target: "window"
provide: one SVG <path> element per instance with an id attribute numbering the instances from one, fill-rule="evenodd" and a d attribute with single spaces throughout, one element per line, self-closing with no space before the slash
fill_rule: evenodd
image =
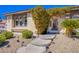
<path id="1" fill-rule="evenodd" d="M 15 24 L 17 25 L 15 26 L 18 26 L 19 22 L 17 20 Z"/>
<path id="2" fill-rule="evenodd" d="M 23 26 L 23 22 L 21 20 L 20 22 L 20 26 Z"/>
<path id="3" fill-rule="evenodd" d="M 27 24 L 27 20 L 25 18 L 25 27 Z"/>
<path id="4" fill-rule="evenodd" d="M 23 17 L 21 16 L 17 19 L 15 19 L 15 26 L 19 26 L 24 27 L 22 26 L 27 26 L 27 17 Z"/>
<path id="5" fill-rule="evenodd" d="M 72 18 L 79 18 L 79 15 L 73 15 Z"/>

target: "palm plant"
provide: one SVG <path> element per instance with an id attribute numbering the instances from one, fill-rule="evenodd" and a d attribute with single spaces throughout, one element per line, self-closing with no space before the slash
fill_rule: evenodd
<path id="1" fill-rule="evenodd" d="M 61 24 L 62 27 L 66 29 L 66 35 L 70 37 L 72 34 L 73 30 L 79 28 L 79 24 L 77 20 L 69 19 L 65 19 Z"/>

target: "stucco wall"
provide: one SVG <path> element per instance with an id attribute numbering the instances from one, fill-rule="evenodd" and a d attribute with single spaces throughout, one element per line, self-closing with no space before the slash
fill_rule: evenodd
<path id="1" fill-rule="evenodd" d="M 36 31 L 37 31 L 33 20 L 32 17 L 27 17 L 27 26 L 25 27 L 12 27 L 12 30 L 17 30 L 26 29 L 30 30 L 34 33 L 36 33 Z"/>
<path id="2" fill-rule="evenodd" d="M 7 31 L 11 31 L 12 27 L 12 16 L 7 16 L 6 28 Z M 9 18 L 8 19 L 8 17 L 9 17 Z"/>

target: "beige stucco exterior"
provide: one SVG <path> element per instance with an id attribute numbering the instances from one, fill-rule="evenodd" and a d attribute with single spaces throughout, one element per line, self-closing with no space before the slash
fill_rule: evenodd
<path id="1" fill-rule="evenodd" d="M 34 21 L 31 15 L 29 18 L 27 15 L 27 26 L 22 26 L 24 27 L 19 26 L 18 28 L 18 26 L 14 26 L 14 20 L 16 20 L 13 15 L 15 14 L 11 14 L 7 16 L 7 31 L 12 31 L 17 32 L 21 30 L 27 29 L 32 31 L 32 32 L 36 34 L 37 30 L 35 26 Z M 50 27 L 52 30 L 54 21 L 53 20 L 57 19 L 58 23 L 57 27 L 59 28 L 61 27 L 59 27 L 61 22 L 62 18 L 57 17 L 59 18 L 56 17 L 54 17 L 50 19 L 51 21 L 51 23 L 49 24 L 51 24 L 48 29 L 48 31 Z M 22 14 L 24 14 L 25 13 L 26 16 L 26 14 L 24 11 L 24 13 L 19 13 L 21 14 L 16 13 L 15 16 Z M 28 15 L 28 12 L 27 14 Z M 8 17 L 9 17 L 9 18 L 8 19 Z M 20 19 L 19 18 L 19 20 L 20 20 Z"/>
<path id="2" fill-rule="evenodd" d="M 7 31 L 11 31 L 12 27 L 12 16 L 11 15 L 7 17 L 9 17 L 11 17 L 9 19 L 7 18 L 6 25 L 7 25 L 6 28 Z"/>
<path id="3" fill-rule="evenodd" d="M 6 30 L 9 31 L 14 31 L 27 29 L 32 31 L 34 33 L 38 32 L 37 31 L 35 26 L 34 21 L 32 18 L 32 16 L 30 17 L 27 16 L 27 26 L 22 26 L 24 27 L 19 26 L 18 28 L 18 26 L 14 26 L 14 21 L 12 20 L 14 20 L 12 15 L 8 15 L 6 16 L 7 20 L 6 26 L 7 24 Z M 20 14 L 22 14 L 21 12 Z M 8 17 L 9 17 L 9 18 L 8 19 Z"/>
<path id="4" fill-rule="evenodd" d="M 21 11 L 23 12 L 19 11 L 21 12 L 11 13 L 13 14 L 8 14 L 6 15 L 7 21 L 6 25 L 7 23 L 7 29 L 6 27 L 7 31 L 11 31 L 16 32 L 26 29 L 30 30 L 34 33 L 36 34 L 37 30 L 35 26 L 34 21 L 32 17 L 32 14 L 30 12 L 26 11 Z M 52 16 L 50 20 L 51 22 L 50 23 L 47 31 L 49 31 L 53 29 L 56 30 L 56 26 L 58 31 L 59 31 L 63 28 L 61 28 L 61 23 L 64 19 L 64 16 L 60 17 L 54 16 Z M 24 20 L 25 18 L 24 17 L 25 16 L 27 20 L 27 26 L 15 26 L 15 24 L 14 20 L 17 20 L 17 17 L 19 19 L 18 20 L 25 21 Z M 16 16 L 21 16 L 22 18 L 21 19 L 19 18 Z M 31 15 L 29 18 L 30 13 Z M 55 28 L 54 26 L 55 23 Z M 55 22 L 55 20 L 56 20 L 56 21 Z"/>
<path id="5" fill-rule="evenodd" d="M 31 14 L 29 10 L 25 11 L 21 11 L 13 13 L 7 14 L 6 15 L 7 21 L 6 25 L 7 24 L 6 30 L 9 31 L 16 31 L 26 29 L 30 30 L 34 33 L 38 32 L 37 31 L 36 26 L 35 28 L 34 19 L 33 21 L 32 17 L 33 16 L 29 17 L 26 15 L 28 15 L 28 13 Z M 60 16 L 52 15 L 50 20 L 51 22 L 50 23 L 47 31 L 55 29 L 53 30 L 56 30 L 57 27 L 57 31 L 61 31 L 62 30 L 61 23 L 61 22 L 67 18 L 67 19 L 74 18 L 79 18 L 79 13 L 78 15 L 79 11 L 79 10 L 74 10 L 73 12 L 73 10 L 70 12 L 68 12 L 64 15 Z M 16 17 L 18 15 L 25 15 L 26 16 L 27 16 L 27 25 L 28 26 L 22 26 L 24 27 L 21 26 L 17 27 L 19 26 L 14 26 L 14 20 L 17 20 L 13 17 Z M 9 17 L 9 18 L 8 19 L 8 17 Z M 24 17 L 23 16 L 23 18 L 24 18 Z M 20 18 L 19 19 L 20 21 Z M 21 19 L 21 21 L 22 21 L 22 20 Z"/>
<path id="6" fill-rule="evenodd" d="M 19 29 L 18 30 L 22 29 L 26 29 L 30 30 L 34 33 L 36 33 L 36 31 L 37 31 L 33 20 L 30 16 L 28 19 L 27 17 L 27 26 L 25 27 L 12 27 L 12 31 L 13 30 Z"/>

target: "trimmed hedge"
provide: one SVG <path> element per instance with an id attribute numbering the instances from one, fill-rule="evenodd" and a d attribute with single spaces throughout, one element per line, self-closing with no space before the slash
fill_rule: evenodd
<path id="1" fill-rule="evenodd" d="M 23 30 L 22 33 L 22 37 L 26 39 L 27 38 L 31 38 L 33 34 L 33 32 L 29 30 Z"/>
<path id="2" fill-rule="evenodd" d="M 0 34 L 0 45 L 1 45 L 6 41 L 6 37 L 2 34 Z"/>
<path id="3" fill-rule="evenodd" d="M 6 39 L 9 39 L 13 37 L 13 33 L 11 32 L 5 31 L 1 34 L 5 35 Z"/>

